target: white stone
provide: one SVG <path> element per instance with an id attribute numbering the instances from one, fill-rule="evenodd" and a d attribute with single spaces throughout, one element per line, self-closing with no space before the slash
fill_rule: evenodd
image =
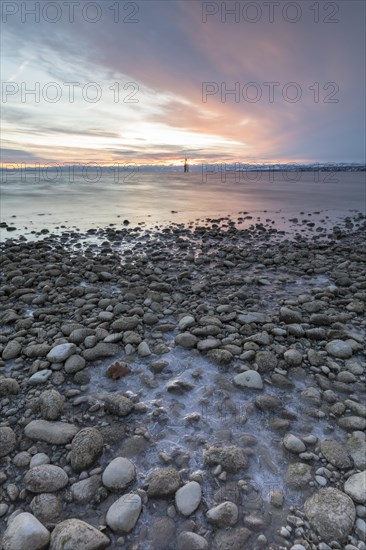
<path id="1" fill-rule="evenodd" d="M 131 493 L 124 495 L 111 505 L 106 516 L 106 522 L 113 531 L 118 534 L 129 533 L 135 526 L 142 508 L 142 502 L 139 495 Z"/>
<path id="2" fill-rule="evenodd" d="M 114 490 L 118 490 L 126 488 L 136 477 L 136 469 L 132 461 L 126 458 L 122 457 L 117 457 L 108 464 L 103 473 L 102 479 L 104 486 L 110 489 Z"/>
<path id="3" fill-rule="evenodd" d="M 192 514 L 198 507 L 200 503 L 202 495 L 201 485 L 195 481 L 190 481 L 185 485 L 178 490 L 175 495 L 175 503 L 177 508 L 182 515 L 188 516 Z"/>
<path id="4" fill-rule="evenodd" d="M 20 550 L 24 549 L 29 550 L 44 550 L 48 546 L 50 535 L 47 529 L 32 514 L 24 512 L 15 517 L 6 530 L 2 542 L 3 550 Z"/>
<path id="5" fill-rule="evenodd" d="M 263 383 L 262 379 L 260 375 L 257 371 L 252 370 L 248 370 L 239 374 L 235 377 L 233 382 L 236 386 L 254 389 L 263 389 Z"/>
<path id="6" fill-rule="evenodd" d="M 73 343 L 63 343 L 65 344 L 60 344 L 51 349 L 51 350 L 47 355 L 47 360 L 53 363 L 61 363 L 63 362 L 76 352 L 76 345 Z"/>
<path id="7" fill-rule="evenodd" d="M 348 478 L 344 485 L 344 490 L 356 503 L 365 504 L 366 502 L 366 470 L 364 471 L 353 475 Z"/>

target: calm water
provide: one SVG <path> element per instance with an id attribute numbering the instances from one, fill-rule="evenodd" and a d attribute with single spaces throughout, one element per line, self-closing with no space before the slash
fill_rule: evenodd
<path id="1" fill-rule="evenodd" d="M 45 228 L 53 230 L 61 225 L 85 230 L 92 227 L 120 224 L 127 218 L 134 224 L 145 222 L 148 226 L 172 221 L 185 222 L 201 218 L 234 215 L 244 211 L 263 220 L 270 218 L 277 223 L 300 212 L 320 212 L 320 217 L 336 220 L 352 211 L 366 213 L 366 191 L 365 172 L 312 173 L 306 172 L 288 175 L 300 181 L 287 181 L 281 173 L 276 174 L 273 182 L 269 173 L 226 174 L 226 179 L 219 174 L 183 173 L 121 173 L 118 180 L 116 174 L 104 172 L 100 177 L 95 173 L 87 173 L 87 179 L 80 173 L 74 175 L 74 182 L 68 173 L 58 174 L 49 172 L 48 179 L 55 178 L 56 182 L 44 181 L 35 182 L 35 174 L 26 173 L 24 182 L 17 174 L 7 175 L 7 181 L 2 181 L 1 204 L 1 219 L 24 233 Z M 3 236 L 16 236 L 16 233 L 3 232 Z"/>

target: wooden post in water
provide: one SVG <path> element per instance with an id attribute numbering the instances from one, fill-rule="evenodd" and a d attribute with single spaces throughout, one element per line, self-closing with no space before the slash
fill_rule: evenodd
<path id="1" fill-rule="evenodd" d="M 184 171 L 185 173 L 189 172 L 189 167 L 188 163 L 187 158 L 185 158 L 184 167 Z"/>

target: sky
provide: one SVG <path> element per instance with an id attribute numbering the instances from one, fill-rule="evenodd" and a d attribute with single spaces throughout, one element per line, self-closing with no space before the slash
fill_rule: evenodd
<path id="1" fill-rule="evenodd" d="M 340 0 L 336 2 L 304 0 L 296 2 L 281 1 L 202 2 L 198 0 L 82 1 L 3 1 L 1 5 L 1 58 L 2 164 L 7 165 L 22 163 L 140 164 L 173 165 L 188 157 L 192 164 L 231 162 L 365 162 L 365 2 L 361 0 Z"/>

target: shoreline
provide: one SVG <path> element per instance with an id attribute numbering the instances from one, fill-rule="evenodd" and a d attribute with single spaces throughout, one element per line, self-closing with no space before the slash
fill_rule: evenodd
<path id="1" fill-rule="evenodd" d="M 313 221 L 304 213 L 291 223 L 296 230 L 288 234 L 267 221 L 249 218 L 243 230 L 231 216 L 188 223 L 174 223 L 149 229 L 112 226 L 81 232 L 65 228 L 64 234 L 43 233 L 43 240 L 8 239 L 3 245 L 0 387 L 1 486 L 0 527 L 9 538 L 9 518 L 20 511 L 32 513 L 46 527 L 52 550 L 67 532 L 94 539 L 95 548 L 180 548 L 241 549 L 244 542 L 250 548 L 311 550 L 323 548 L 320 542 L 350 544 L 360 550 L 366 550 L 366 498 L 360 476 L 366 470 L 365 347 L 366 322 L 365 215 L 346 216 L 335 226 Z M 80 519 L 96 529 L 87 535 L 79 522 L 65 524 L 66 518 Z M 20 513 L 17 529 L 30 519 Z"/>

